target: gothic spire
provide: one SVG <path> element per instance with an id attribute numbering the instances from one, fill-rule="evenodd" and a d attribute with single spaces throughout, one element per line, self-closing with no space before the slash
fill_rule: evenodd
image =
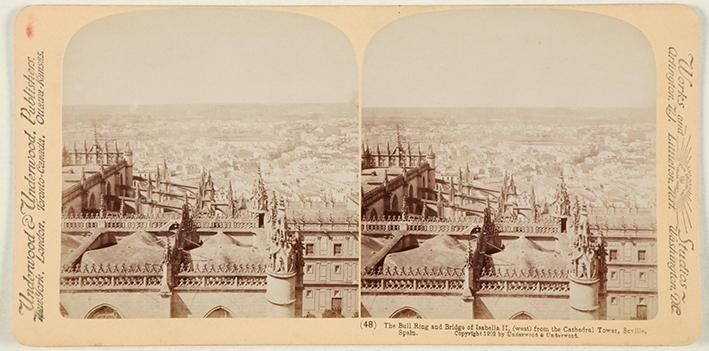
<path id="1" fill-rule="evenodd" d="M 400 130 L 400 126 L 401 125 L 397 124 L 396 129 L 396 146 L 399 150 L 400 152 L 403 150 Z"/>

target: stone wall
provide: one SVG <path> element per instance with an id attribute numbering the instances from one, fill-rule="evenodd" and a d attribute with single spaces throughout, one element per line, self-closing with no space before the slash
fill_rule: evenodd
<path id="1" fill-rule="evenodd" d="M 161 297 L 158 290 L 149 291 L 113 291 L 109 292 L 101 291 L 69 292 L 62 292 L 60 296 L 62 308 L 68 318 L 86 318 L 91 311 L 102 306 L 107 306 L 115 310 L 123 318 L 170 318 L 170 299 Z"/>
<path id="2" fill-rule="evenodd" d="M 388 318 L 400 311 L 407 309 L 415 311 L 423 318 L 430 318 L 469 319 L 473 317 L 473 306 L 468 302 L 464 301 L 460 295 L 425 295 L 382 294 L 378 295 L 362 295 L 363 316 L 366 316 L 365 311 L 372 317 L 383 318 Z"/>
<path id="3" fill-rule="evenodd" d="M 535 319 L 568 319 L 570 311 L 569 301 L 567 297 L 548 297 L 550 296 L 538 297 L 510 296 L 490 295 L 492 296 L 476 296 L 474 302 L 474 319 L 511 319 L 523 313 Z"/>

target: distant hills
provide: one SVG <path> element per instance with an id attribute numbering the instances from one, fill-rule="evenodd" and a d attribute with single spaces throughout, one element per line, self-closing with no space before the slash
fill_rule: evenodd
<path id="1" fill-rule="evenodd" d="M 475 121 L 484 122 L 532 121 L 542 123 L 547 122 L 560 123 L 558 122 L 572 123 L 576 121 L 588 122 L 593 121 L 606 122 L 655 123 L 655 110 L 648 108 L 516 108 L 494 107 L 446 107 L 442 108 L 420 107 L 376 107 L 363 109 L 363 123 L 378 121 L 385 119 L 389 122 L 402 122 L 408 120 L 425 118 L 434 119 Z"/>
<path id="2" fill-rule="evenodd" d="M 211 119 L 258 118 L 263 120 L 274 119 L 282 119 L 286 117 L 309 118 L 340 118 L 349 116 L 356 117 L 356 106 L 347 103 L 335 104 L 309 104 L 177 104 L 155 105 L 64 105 L 63 110 L 64 119 L 75 120 L 90 120 L 109 116 L 113 117 L 118 116 L 126 118 L 144 118 L 148 116 L 155 118 L 169 118 L 175 120 L 196 118 L 201 119 L 207 117 Z"/>

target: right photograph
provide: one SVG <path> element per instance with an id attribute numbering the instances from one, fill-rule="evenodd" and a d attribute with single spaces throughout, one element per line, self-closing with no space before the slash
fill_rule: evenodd
<path id="1" fill-rule="evenodd" d="M 655 60 L 651 45 L 639 30 L 623 21 L 587 12 L 543 9 L 491 9 L 487 10 L 435 12 L 405 17 L 382 28 L 370 41 L 364 58 L 362 92 L 361 209 L 361 317 L 414 318 L 589 320 L 598 319 L 652 319 L 657 313 Z"/>

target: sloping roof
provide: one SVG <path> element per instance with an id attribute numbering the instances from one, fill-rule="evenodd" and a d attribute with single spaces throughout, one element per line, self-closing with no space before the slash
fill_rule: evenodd
<path id="1" fill-rule="evenodd" d="M 100 249 L 85 252 L 81 260 L 82 264 L 108 264 L 113 265 L 128 264 L 160 264 L 164 259 L 166 252 L 167 240 L 173 240 L 175 239 L 159 238 L 153 234 L 143 231 L 139 231 L 131 234 L 118 241 L 119 242 L 115 245 Z"/>
<path id="2" fill-rule="evenodd" d="M 427 240 L 418 247 L 410 250 L 388 254 L 384 261 L 384 266 L 412 267 L 459 268 L 463 267 L 467 259 L 467 244 L 460 242 L 451 236 L 447 235 L 439 235 L 435 237 Z"/>
<path id="3" fill-rule="evenodd" d="M 568 264 L 568 255 L 564 252 L 545 248 L 531 240 L 521 237 L 515 240 L 505 242 L 505 247 L 502 251 L 492 255 L 491 256 L 496 267 L 505 267 L 522 269 L 539 268 L 556 268 L 563 269 Z"/>
<path id="4" fill-rule="evenodd" d="M 384 183 L 385 173 L 388 175 L 388 181 L 393 181 L 397 177 L 403 175 L 403 168 L 396 166 L 386 167 L 373 168 L 367 169 L 362 171 L 361 177 L 361 181 L 362 187 L 365 193 L 366 193 L 374 189 Z"/>
<path id="5" fill-rule="evenodd" d="M 236 239 L 222 232 L 221 231 L 209 238 L 199 247 L 189 251 L 192 262 L 200 264 L 262 264 L 266 262 L 266 253 L 255 246 L 247 245 L 241 243 Z"/>
<path id="6" fill-rule="evenodd" d="M 369 236 L 363 235 L 361 239 L 362 258 L 368 257 L 375 254 L 377 252 L 382 249 L 384 245 L 381 241 L 376 239 Z"/>
<path id="7" fill-rule="evenodd" d="M 83 240 L 82 236 L 66 234 L 61 234 L 61 260 L 62 264 L 68 264 L 72 262 L 65 262 L 71 256 L 72 252 L 82 244 Z"/>

